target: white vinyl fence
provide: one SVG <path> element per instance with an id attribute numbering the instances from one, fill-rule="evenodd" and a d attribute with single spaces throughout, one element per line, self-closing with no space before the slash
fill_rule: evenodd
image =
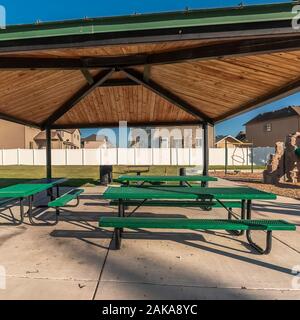
<path id="1" fill-rule="evenodd" d="M 73 166 L 77 165 L 81 166 L 96 165 L 145 165 L 149 166 L 156 165 L 181 165 L 188 166 L 201 165 L 203 161 L 203 154 L 201 149 L 137 149 L 102 149 L 52 150 L 52 164 L 55 166 Z M 35 150 L 13 149 L 11 150 L 0 150 L 0 165 L 4 166 L 13 165 L 38 165 L 42 166 L 46 165 L 46 150 Z"/>
<path id="2" fill-rule="evenodd" d="M 228 148 L 227 160 L 229 165 L 241 166 L 246 165 L 251 165 L 252 157 L 252 153 L 251 148 Z M 265 165 L 269 158 L 269 156 L 275 152 L 275 148 L 267 147 L 262 147 L 258 148 L 253 148 L 253 161 L 254 165 Z M 224 149 L 220 148 L 210 148 L 210 165 L 225 165 L 226 151 L 224 147 Z"/>
<path id="3" fill-rule="evenodd" d="M 81 165 L 85 166 L 92 165 L 145 165 L 150 166 L 154 165 L 195 166 L 201 166 L 203 162 L 203 153 L 201 148 L 193 149 L 137 149 L 90 149 L 68 150 L 52 150 L 52 165 L 70 166 Z M 11 149 L 13 150 L 0 150 L 0 165 L 4 166 L 11 165 L 38 165 L 42 166 L 46 165 L 46 150 L 41 150 Z M 250 149 L 228 149 L 228 165 L 251 165 L 251 153 Z M 274 148 L 254 148 L 254 165 L 264 165 L 271 153 L 274 153 Z M 225 149 L 210 149 L 210 165 L 225 165 Z"/>

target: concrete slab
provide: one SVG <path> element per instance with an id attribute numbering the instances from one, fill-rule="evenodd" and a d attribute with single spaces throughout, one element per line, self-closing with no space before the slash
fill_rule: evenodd
<path id="1" fill-rule="evenodd" d="M 99 217 L 105 215 L 116 215 L 116 207 L 109 207 L 107 202 L 100 197 L 105 187 L 87 188 L 78 207 L 62 214 L 60 223 L 56 226 L 39 227 L 26 225 L 19 227 L 0 227 L 0 265 L 5 267 L 7 275 L 7 290 L 0 290 L 0 299 L 92 299 L 95 294 L 97 299 L 275 299 L 300 299 L 300 290 L 294 290 L 295 277 L 292 273 L 293 266 L 300 265 L 299 232 L 275 232 L 274 247 L 270 256 L 258 256 L 247 244 L 244 237 L 236 237 L 224 232 L 211 232 L 156 230 L 148 230 L 132 231 L 126 234 L 121 251 L 113 251 L 111 245 L 112 232 L 97 228 Z M 254 207 L 254 218 L 284 219 L 300 224 L 298 212 L 300 201 L 283 198 L 273 202 L 257 202 Z M 226 218 L 226 212 L 222 209 L 215 209 L 208 213 L 195 208 L 144 208 L 137 214 L 143 216 L 159 216 L 201 218 Z M 264 233 L 256 232 L 254 236 L 255 240 L 262 244 Z M 233 186 L 238 184 L 221 180 L 214 185 Z M 46 211 L 40 218 L 53 219 L 53 211 Z M 37 199 L 41 202 L 46 200 L 44 195 Z"/>
<path id="2" fill-rule="evenodd" d="M 7 277 L 7 286 L 6 290 L 0 290 L 0 300 L 23 300 L 25 299 L 36 300 L 91 300 L 94 294 L 97 282 L 93 281 L 58 280 L 44 279 L 17 278 Z"/>
<path id="3" fill-rule="evenodd" d="M 171 285 L 193 286 L 226 288 L 231 287 L 254 289 L 292 289 L 292 282 L 293 278 L 292 271 L 293 267 L 299 264 L 299 254 L 287 248 L 279 242 L 275 243 L 272 254 L 268 256 L 256 255 L 243 240 L 233 238 L 224 233 L 215 234 L 187 232 L 170 233 L 151 232 L 146 232 L 144 236 L 131 234 L 124 239 L 121 251 L 110 251 L 102 277 L 103 281 L 137 282 L 144 283 Z"/>
<path id="4" fill-rule="evenodd" d="M 96 296 L 96 300 L 108 300 L 112 299 L 117 300 L 121 300 L 125 297 L 129 300 L 162 300 L 166 299 L 173 300 L 265 300 L 300 300 L 300 292 L 296 290 L 295 291 L 275 290 L 247 290 L 236 288 L 215 288 L 199 287 L 195 286 L 191 287 L 183 286 L 153 285 L 154 284 L 136 283 L 108 282 L 103 281 Z"/>
<path id="5" fill-rule="evenodd" d="M 83 194 L 81 206 L 69 212 L 62 212 L 59 224 L 55 226 L 32 226 L 27 224 L 17 227 L 1 227 L 0 240 L 0 265 L 4 267 L 6 271 L 8 286 L 7 290 L 1 291 L 1 299 L 37 299 L 54 299 L 58 297 L 62 299 L 92 299 L 100 273 L 103 267 L 111 240 L 111 233 L 104 237 L 102 231 L 97 229 L 101 200 L 99 195 Z M 41 215 L 41 219 L 53 220 L 53 210 L 48 210 Z"/>

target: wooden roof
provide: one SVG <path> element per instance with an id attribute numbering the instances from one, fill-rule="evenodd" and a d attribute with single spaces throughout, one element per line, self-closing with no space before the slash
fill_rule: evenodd
<path id="1" fill-rule="evenodd" d="M 150 15 L 144 15 L 21 26 L 12 26 L 0 32 L 0 118 L 39 127 L 66 128 L 118 126 L 119 121 L 126 121 L 133 126 L 154 125 L 215 123 L 296 92 L 300 91 L 300 35 L 291 28 L 292 4 L 280 4 L 269 6 L 257 6 Z"/>

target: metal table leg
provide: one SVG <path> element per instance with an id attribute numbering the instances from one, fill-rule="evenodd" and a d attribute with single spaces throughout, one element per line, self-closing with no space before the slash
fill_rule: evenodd
<path id="1" fill-rule="evenodd" d="M 121 228 L 115 228 L 114 233 L 115 248 L 116 250 L 120 250 L 121 246 L 122 237 L 123 229 Z M 119 199 L 118 212 L 118 216 L 124 218 L 125 216 L 125 211 L 124 206 L 123 199 Z"/>
<path id="2" fill-rule="evenodd" d="M 24 222 L 24 198 L 21 198 L 20 201 L 20 223 L 19 221 L 18 225 L 22 225 Z"/>
<path id="3" fill-rule="evenodd" d="M 251 234 L 251 230 L 247 230 L 246 233 L 247 239 L 250 245 L 260 254 L 265 255 L 263 254 L 268 254 L 271 252 L 272 248 L 272 231 L 267 231 L 266 240 L 266 246 L 264 249 L 262 248 L 254 242 L 253 242 Z M 252 212 L 252 204 L 251 200 L 248 200 L 247 203 L 247 219 L 250 220 L 251 220 Z"/>
<path id="4" fill-rule="evenodd" d="M 232 220 L 234 216 L 237 220 L 238 219 L 240 218 L 233 212 L 232 208 L 227 208 L 223 203 L 223 202 L 217 199 L 217 200 L 221 205 L 228 213 L 228 220 Z M 242 200 L 241 211 L 241 217 L 240 217 L 243 221 L 245 218 L 245 200 Z M 233 231 L 229 231 L 229 233 L 234 235 L 236 236 L 240 236 L 244 235 L 244 231 L 239 231 L 231 230 Z"/>
<path id="5" fill-rule="evenodd" d="M 59 218 L 59 213 L 58 215 L 56 211 L 55 217 L 55 221 L 52 223 L 46 222 L 48 223 L 38 223 L 34 221 L 33 212 L 33 203 L 34 197 L 32 196 L 30 196 L 28 200 L 29 202 L 28 217 L 29 221 L 32 225 L 47 226 L 52 226 L 57 225 Z"/>

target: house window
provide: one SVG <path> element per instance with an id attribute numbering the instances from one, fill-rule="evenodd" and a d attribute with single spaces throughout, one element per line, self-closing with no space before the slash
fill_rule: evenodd
<path id="1" fill-rule="evenodd" d="M 177 148 L 183 148 L 183 140 L 181 139 L 174 139 L 173 144 L 173 148 L 179 149 Z"/>
<path id="2" fill-rule="evenodd" d="M 164 137 L 160 137 L 159 142 L 159 148 L 168 148 L 169 146 L 169 139 Z"/>
<path id="3" fill-rule="evenodd" d="M 272 124 L 271 123 L 267 123 L 264 127 L 264 131 L 267 132 L 271 132 L 272 130 Z"/>
<path id="4" fill-rule="evenodd" d="M 196 138 L 196 142 L 195 147 L 197 148 L 201 148 L 202 146 L 202 138 Z"/>

